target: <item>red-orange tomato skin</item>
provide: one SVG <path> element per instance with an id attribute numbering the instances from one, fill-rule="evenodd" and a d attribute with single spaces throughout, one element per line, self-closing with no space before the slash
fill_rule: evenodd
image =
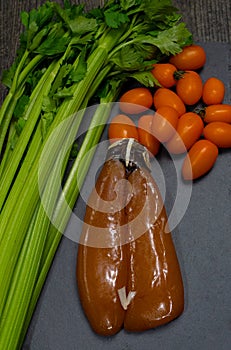
<path id="1" fill-rule="evenodd" d="M 152 94 L 148 88 L 143 87 L 140 87 L 129 90 L 122 95 L 119 101 L 120 110 L 124 113 L 127 114 L 138 114 L 144 112 L 150 108 L 151 108 L 153 102 L 153 98 Z"/>
<path id="2" fill-rule="evenodd" d="M 170 89 L 166 88 L 158 88 L 154 94 L 153 100 L 154 102 L 155 109 L 157 109 L 160 107 L 165 106 L 169 106 L 175 109 L 176 109 L 179 114 L 179 116 L 183 115 L 186 111 L 186 107 L 182 100 L 181 99 L 175 92 Z"/>
<path id="3" fill-rule="evenodd" d="M 173 135 L 176 131 L 177 126 L 179 117 L 179 113 L 173 108 L 169 106 L 160 106 L 156 111 L 153 118 L 152 125 L 152 132 L 157 139 L 161 142 L 167 142 Z"/>
<path id="4" fill-rule="evenodd" d="M 177 68 L 173 65 L 169 63 L 156 63 L 158 64 L 154 64 L 153 69 L 151 71 L 153 75 L 158 81 L 161 85 L 163 87 L 168 88 L 173 87 L 176 83 L 176 81 L 174 77 L 174 74 L 177 70 Z"/>
<path id="5" fill-rule="evenodd" d="M 203 131 L 203 134 L 206 139 L 209 140 L 221 148 L 230 148 L 231 146 L 231 124 L 230 124 L 223 122 L 213 122 L 206 125 Z"/>
<path id="6" fill-rule="evenodd" d="M 205 82 L 203 86 L 202 99 L 205 104 L 209 105 L 218 104 L 222 103 L 223 100 L 225 95 L 225 86 L 223 82 L 219 79 L 215 77 L 209 77 Z"/>
<path id="7" fill-rule="evenodd" d="M 193 105 L 197 103 L 200 99 L 202 97 L 203 85 L 202 80 L 200 76 L 197 72 L 187 70 L 183 73 L 181 78 L 177 81 L 176 86 L 176 91 L 178 95 L 181 99 L 186 105 Z"/>
<path id="8" fill-rule="evenodd" d="M 212 168 L 215 163 L 218 156 L 218 147 L 214 144 L 208 140 L 201 139 L 196 142 L 191 148 L 185 158 L 182 167 L 182 175 L 185 180 L 193 180 L 198 178 L 204 175 Z"/>
<path id="9" fill-rule="evenodd" d="M 169 62 L 177 67 L 177 69 L 182 70 L 196 70 L 201 68 L 205 65 L 206 61 L 206 53 L 204 49 L 199 45 L 192 45 L 184 47 L 180 53 L 175 55 L 170 58 Z"/>
<path id="10" fill-rule="evenodd" d="M 140 143 L 147 148 L 152 156 L 156 156 L 158 154 L 160 147 L 160 142 L 152 133 L 152 132 L 151 128 L 153 119 L 153 115 L 149 114 L 145 115 L 143 115 L 139 118 L 138 123 L 138 137 L 139 143 Z"/>
<path id="11" fill-rule="evenodd" d="M 125 138 L 133 138 L 137 140 L 138 140 L 138 132 L 135 124 L 128 116 L 121 114 L 117 114 L 111 121 L 109 125 L 108 132 L 108 136 L 110 143 L 112 143 L 120 139 Z"/>
<path id="12" fill-rule="evenodd" d="M 203 119 L 205 123 L 209 123 L 217 121 L 229 123 L 231 123 L 231 105 L 227 104 L 217 104 L 213 105 L 210 105 L 206 107 L 205 112 Z"/>
<path id="13" fill-rule="evenodd" d="M 203 131 L 203 129 L 204 125 L 202 120 L 196 113 L 192 112 L 187 112 L 179 118 L 177 127 L 176 132 L 173 136 L 166 144 L 166 146 L 169 152 L 173 154 L 179 154 L 183 153 L 187 150 L 192 147 L 192 146 L 200 137 Z"/>

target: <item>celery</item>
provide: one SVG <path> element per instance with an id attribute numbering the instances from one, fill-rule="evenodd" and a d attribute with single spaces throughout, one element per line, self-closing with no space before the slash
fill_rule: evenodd
<path id="1" fill-rule="evenodd" d="M 25 120 L 30 119 L 28 123 L 24 127 L 20 136 L 20 141 L 16 144 L 12 158 L 8 164 L 8 165 L 1 177 L 0 192 L 0 207 L 1 209 L 4 202 L 8 192 L 11 185 L 19 164 L 24 153 L 37 122 L 40 115 L 41 107 L 44 97 L 49 91 L 51 83 L 54 78 L 55 74 L 54 70 L 55 66 L 59 69 L 59 64 L 53 62 L 42 77 L 39 83 L 34 90 L 31 96 L 31 100 L 26 112 Z"/>
<path id="2" fill-rule="evenodd" d="M 66 199 L 72 209 L 77 198 L 82 184 L 88 171 L 98 143 L 104 129 L 104 126 L 109 117 L 111 108 L 110 102 L 114 100 L 119 91 L 119 88 L 116 93 L 109 92 L 106 98 L 101 99 L 101 103 L 97 109 L 94 115 L 85 138 L 79 152 L 65 185 Z M 41 260 L 39 274 L 33 293 L 30 300 L 30 304 L 28 310 L 24 323 L 20 339 L 22 345 L 22 343 L 24 338 L 36 305 L 38 299 L 45 281 L 59 244 L 64 232 L 60 232 L 57 227 L 51 224 L 49 230 L 45 247 Z M 58 206 L 55 214 L 58 219 L 60 215 L 64 215 L 65 209 L 64 211 L 65 205 L 63 205 L 63 196 L 61 195 L 59 199 L 62 203 Z M 64 228 L 68 223 L 70 211 L 67 211 L 62 221 L 62 227 Z M 84 167 L 80 168 L 79 163 L 80 165 L 82 157 L 85 157 Z M 78 184 L 81 186 L 75 186 L 76 182 L 72 180 L 75 179 L 78 173 Z"/>
<path id="3" fill-rule="evenodd" d="M 24 189 L 19 202 L 17 197 L 12 198 L 8 206 L 3 208 L 2 216 L 3 218 L 0 223 L 0 232 L 3 232 L 3 236 L 0 242 L 0 248 L 1 252 L 0 259 L 0 284 L 2 287 L 0 290 L 0 312 L 2 312 L 13 272 L 24 239 L 39 198 L 39 191 L 37 181 L 37 176 L 39 169 L 39 157 L 41 152 L 38 153 L 37 160 L 33 165 L 31 171 L 30 176 Z M 106 47 L 98 47 L 89 58 L 89 72 L 81 82 L 77 84 L 71 101 L 65 101 L 60 108 L 47 136 L 47 140 L 49 135 L 56 127 L 59 123 L 75 113 L 81 106 L 86 94 L 97 74 L 107 58 L 106 41 L 102 44 Z M 45 155 L 47 167 L 42 175 L 42 182 L 45 181 L 46 177 L 53 165 L 60 147 L 65 139 L 67 130 L 61 130 L 59 134 L 58 142 L 54 142 L 49 153 Z M 14 241 L 10 236 L 6 236 L 5 232 L 14 232 Z M 74 123 L 77 132 L 81 119 Z M 121 35 L 118 30 L 117 35 L 116 40 Z M 19 186 L 16 179 L 14 186 Z M 14 210 L 17 203 L 17 211 Z M 109 41 L 109 48 L 112 42 Z M 112 39 L 111 34 L 108 38 Z"/>

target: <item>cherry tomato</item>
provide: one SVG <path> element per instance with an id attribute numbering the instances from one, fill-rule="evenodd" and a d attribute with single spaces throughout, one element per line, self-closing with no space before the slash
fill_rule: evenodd
<path id="1" fill-rule="evenodd" d="M 168 88 L 172 87 L 175 85 L 176 81 L 174 77 L 174 74 L 177 70 L 177 68 L 173 65 L 169 63 L 156 63 L 158 64 L 154 64 L 154 67 L 152 71 L 151 71 L 153 75 L 163 87 Z"/>
<path id="2" fill-rule="evenodd" d="M 218 155 L 218 147 L 211 142 L 207 140 L 201 139 L 195 143 L 189 151 L 184 160 L 182 168 L 182 175 L 185 180 L 192 180 L 200 177 L 207 173 L 211 169 L 215 163 Z"/>
<path id="3" fill-rule="evenodd" d="M 204 48 L 199 45 L 192 45 L 184 47 L 180 53 L 175 55 L 170 58 L 169 62 L 177 67 L 177 69 L 182 70 L 196 70 L 203 67 L 206 61 L 206 54 Z"/>
<path id="4" fill-rule="evenodd" d="M 204 122 L 208 123 L 218 121 L 222 122 L 231 123 L 231 105 L 225 104 L 218 104 L 214 105 L 210 105 L 205 108 L 205 114 L 203 118 Z"/>
<path id="5" fill-rule="evenodd" d="M 123 138 L 133 138 L 137 140 L 138 140 L 138 132 L 135 124 L 128 116 L 121 114 L 117 114 L 111 121 L 109 125 L 108 132 L 108 136 L 111 143 Z"/>
<path id="6" fill-rule="evenodd" d="M 215 144 L 219 147 L 224 148 L 230 148 L 231 146 L 231 124 L 230 124 L 223 122 L 213 122 L 206 125 L 203 131 L 204 137 L 209 140 Z"/>
<path id="7" fill-rule="evenodd" d="M 167 88 L 161 88 L 163 87 L 159 88 L 158 88 L 154 94 L 153 101 L 154 99 L 154 105 L 156 109 L 157 109 L 162 106 L 169 106 L 177 110 L 180 116 L 186 112 L 186 108 L 185 105 L 179 96 L 173 91 Z"/>
<path id="8" fill-rule="evenodd" d="M 202 98 L 205 104 L 210 105 L 215 104 L 219 104 L 223 101 L 225 93 L 225 86 L 223 82 L 219 79 L 215 77 L 211 77 L 207 79 L 203 86 Z"/>
<path id="9" fill-rule="evenodd" d="M 141 113 L 145 111 L 151 107 L 153 102 L 153 98 L 151 93 L 149 89 L 144 87 L 139 87 L 141 88 L 136 88 L 129 90 L 122 95 L 119 102 L 120 108 L 123 113 L 130 114 L 137 114 Z"/>
<path id="10" fill-rule="evenodd" d="M 185 71 L 180 74 L 180 76 L 178 80 L 177 79 L 176 87 L 176 91 L 178 95 L 186 105 L 193 105 L 197 103 L 200 99 L 202 95 L 203 85 L 202 80 L 200 76 L 197 72 L 191 71 Z"/>
<path id="11" fill-rule="evenodd" d="M 175 154 L 179 154 L 183 153 L 190 148 L 191 148 L 194 143 L 198 140 L 201 135 L 202 134 L 204 125 L 202 120 L 196 113 L 192 112 L 187 112 L 179 118 L 177 127 L 176 132 L 171 139 L 167 142 L 166 146 L 169 152 Z"/>
<path id="12" fill-rule="evenodd" d="M 178 123 L 179 113 L 173 108 L 169 106 L 162 106 L 157 109 L 153 118 L 152 125 L 152 132 L 157 139 L 162 142 L 167 142 L 173 135 L 176 131 L 176 128 Z"/>
<path id="13" fill-rule="evenodd" d="M 151 128 L 153 119 L 153 115 L 151 115 L 147 114 L 140 117 L 138 121 L 138 134 L 139 142 L 147 148 L 153 156 L 157 155 L 158 152 L 160 147 L 160 142 L 153 134 Z"/>

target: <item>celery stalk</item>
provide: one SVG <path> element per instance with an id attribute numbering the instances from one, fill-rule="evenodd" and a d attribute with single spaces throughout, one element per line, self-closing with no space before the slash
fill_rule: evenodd
<path id="1" fill-rule="evenodd" d="M 3 146 L 9 125 L 12 118 L 14 108 L 12 107 L 16 105 L 17 99 L 20 95 L 20 91 L 22 90 L 24 86 L 25 80 L 28 75 L 38 64 L 44 57 L 41 55 L 36 55 L 20 73 L 20 68 L 21 70 L 25 61 L 28 56 L 28 52 L 26 50 L 26 55 L 22 59 L 18 67 L 11 87 L 0 109 L 0 127 L 1 131 L 0 136 L 0 155 L 2 152 Z"/>
<path id="2" fill-rule="evenodd" d="M 98 143 L 110 114 L 111 106 L 110 102 L 114 100 L 119 90 L 117 90 L 116 94 L 109 93 L 107 97 L 101 100 L 101 103 L 98 107 L 94 115 L 77 157 L 71 170 L 71 172 L 65 185 L 65 191 L 69 198 L 65 197 L 72 209 L 78 196 L 80 188 L 83 183 L 88 171 Z M 20 340 L 22 344 L 24 338 L 33 314 L 37 302 L 51 265 L 60 242 L 63 236 L 63 232 L 61 233 L 56 227 L 51 224 L 49 230 L 45 247 L 41 260 L 41 264 L 39 274 L 30 302 L 26 317 L 23 326 Z M 64 213 L 63 207 L 61 205 L 55 215 L 58 217 Z M 62 224 L 64 228 L 68 222 L 69 216 L 69 212 L 68 212 Z M 84 165 L 80 170 L 80 160 L 86 155 Z M 75 186 L 76 173 L 80 177 L 78 182 L 80 186 Z"/>
<path id="3" fill-rule="evenodd" d="M 12 84 L 10 89 L 6 97 L 3 102 L 3 104 L 0 110 L 0 126 L 1 124 L 3 119 L 6 111 L 11 100 L 16 90 L 18 85 L 18 81 L 20 73 L 27 58 L 28 58 L 29 52 L 30 51 L 26 50 L 25 51 L 17 67 Z"/>
<path id="4" fill-rule="evenodd" d="M 21 133 L 20 138 L 20 142 L 17 142 L 14 151 L 10 160 L 6 168 L 1 177 L 0 190 L 0 209 L 1 209 L 13 180 L 18 167 L 20 163 L 22 157 L 25 151 L 31 136 L 33 132 L 40 114 L 43 99 L 49 92 L 51 84 L 55 76 L 56 72 L 59 68 L 61 63 L 52 62 L 51 64 L 40 80 L 33 92 L 31 96 L 31 101 L 26 112 L 25 119 L 30 119 L 30 121 L 26 123 Z"/>
<path id="5" fill-rule="evenodd" d="M 0 232 L 13 232 L 14 240 L 11 239 L 11 235 L 4 234 L 0 242 L 0 248 L 1 252 L 0 259 L 0 315 L 3 310 L 12 274 L 31 219 L 39 198 L 39 192 L 37 180 L 37 176 L 39 168 L 39 159 L 42 149 L 33 165 L 26 187 L 22 191 L 19 202 L 17 197 L 9 205 L 7 209 L 7 214 L 2 217 L 5 219 L 0 222 Z M 106 61 L 108 55 L 108 51 L 113 47 L 111 34 L 106 41 L 92 53 L 88 60 L 88 72 L 83 80 L 78 83 L 75 89 L 72 101 L 66 99 L 58 111 L 55 119 L 50 128 L 46 139 L 61 121 L 78 111 L 84 99 L 86 99 L 86 94 L 90 88 L 93 81 Z M 59 132 L 57 142 L 53 143 L 51 152 L 45 156 L 47 163 L 47 168 L 42 175 L 42 183 L 52 167 L 60 147 L 65 139 L 66 134 L 69 130 L 63 130 Z M 117 41 L 121 35 L 119 29 L 116 36 L 113 34 L 113 44 Z M 80 124 L 81 120 L 75 122 L 76 133 Z M 13 210 L 17 202 L 17 211 Z M 14 184 L 17 184 L 17 177 Z"/>
<path id="6" fill-rule="evenodd" d="M 37 278 L 41 259 L 46 240 L 47 233 L 50 223 L 50 218 L 47 216 L 43 206 L 45 202 L 47 206 L 54 207 L 59 187 L 59 179 L 56 175 L 56 168 L 59 168 L 59 164 L 62 159 L 62 153 L 66 151 L 63 149 L 56 160 L 55 166 L 47 181 L 45 192 L 43 196 L 43 204 L 39 203 L 38 208 L 32 218 L 32 223 L 27 234 L 11 281 L 11 286 L 9 290 L 7 299 L 2 317 L 5 321 L 0 324 L 0 330 L 1 334 L 0 341 L 0 348 L 6 347 L 4 348 L 16 349 L 18 344 L 24 321 Z"/>

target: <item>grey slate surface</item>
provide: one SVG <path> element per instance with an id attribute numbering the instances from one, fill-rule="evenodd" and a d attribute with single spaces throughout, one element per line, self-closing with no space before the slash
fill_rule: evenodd
<path id="1" fill-rule="evenodd" d="M 190 201 L 184 216 L 172 233 L 182 272 L 185 290 L 185 309 L 183 314 L 176 320 L 169 324 L 159 328 L 138 334 L 129 334 L 123 330 L 114 337 L 105 338 L 95 335 L 91 330 L 82 310 L 79 302 L 75 280 L 75 268 L 77 248 L 77 244 L 64 236 L 45 285 L 25 341 L 24 349 L 39 350 L 94 350 L 98 349 L 107 350 L 196 350 L 229 350 L 231 346 L 231 313 L 230 300 L 231 280 L 230 276 L 231 258 L 231 151 L 220 151 L 218 160 L 212 171 L 202 178 L 194 182 Z M 224 43 L 209 43 L 203 44 L 209 58 L 209 63 L 202 72 L 203 80 L 213 72 L 226 82 L 226 88 L 230 88 L 228 78 L 231 74 L 228 70 L 229 54 L 230 46 Z M 165 151 L 158 156 L 157 161 L 163 173 L 167 188 L 166 199 L 167 211 L 171 211 L 174 198 L 176 182 L 174 170 L 170 164 L 169 157 Z M 91 170 L 86 184 L 82 191 L 84 197 L 89 190 L 88 181 L 92 181 Z M 221 56 L 221 61 L 217 65 L 217 54 Z M 230 93 L 224 102 L 230 103 Z M 97 162 L 105 156 L 101 153 Z M 157 173 L 153 165 L 153 173 Z M 77 226 L 76 232 L 82 228 Z"/>

